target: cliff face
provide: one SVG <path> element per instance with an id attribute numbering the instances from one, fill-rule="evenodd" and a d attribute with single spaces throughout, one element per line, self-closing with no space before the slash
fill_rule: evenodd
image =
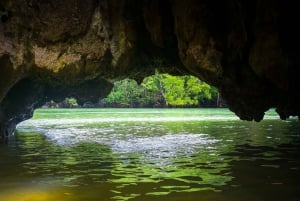
<path id="1" fill-rule="evenodd" d="M 83 102 L 87 100 L 96 101 L 101 96 L 105 96 L 111 89 L 110 81 L 118 78 L 129 77 L 139 80 L 155 71 L 154 69 L 175 74 L 192 74 L 219 88 L 230 108 L 243 120 L 261 120 L 266 110 L 274 106 L 282 119 L 292 115 L 300 116 L 298 77 L 298 49 L 299 39 L 297 6 L 290 2 L 265 0 L 259 1 L 230 0 L 226 1 L 207 0 L 99 0 L 68 0 L 60 1 L 48 0 L 38 1 L 26 0 L 20 1 L 0 0 L 0 9 L 0 134 L 7 135 L 11 133 L 18 122 L 30 118 L 34 109 L 50 99 L 59 100 L 67 96 L 73 96 Z"/>

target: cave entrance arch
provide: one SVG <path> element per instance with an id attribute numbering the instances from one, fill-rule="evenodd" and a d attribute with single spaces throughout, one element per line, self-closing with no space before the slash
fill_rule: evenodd
<path id="1" fill-rule="evenodd" d="M 298 79 L 299 75 L 299 31 L 297 27 L 299 16 L 296 3 L 265 1 L 200 1 L 196 0 L 178 1 L 149 1 L 129 0 L 113 1 L 109 0 L 99 1 L 91 0 L 85 1 L 68 0 L 64 1 L 4 1 L 0 3 L 0 132 L 3 137 L 12 132 L 17 123 L 29 117 L 32 113 L 32 108 L 39 106 L 45 97 L 55 99 L 56 90 L 68 97 L 70 88 L 76 91 L 83 97 L 93 98 L 92 86 L 96 84 L 108 92 L 112 86 L 105 81 L 123 77 L 131 77 L 139 80 L 147 75 L 160 65 L 165 71 L 180 74 L 190 73 L 218 88 L 230 109 L 243 120 L 250 120 L 260 121 L 269 108 L 276 108 L 280 118 L 285 119 L 292 115 L 300 117 L 300 100 Z"/>

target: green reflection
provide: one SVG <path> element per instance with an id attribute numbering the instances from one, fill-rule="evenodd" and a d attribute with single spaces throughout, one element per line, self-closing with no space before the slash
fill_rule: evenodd
<path id="1" fill-rule="evenodd" d="M 29 200 L 111 200 L 199 200 L 271 200 L 265 194 L 270 194 L 275 189 L 291 201 L 299 191 L 299 183 L 294 178 L 298 176 L 300 152 L 299 122 L 294 120 L 282 121 L 274 119 L 274 111 L 269 112 L 266 120 L 259 123 L 240 121 L 226 109 L 177 109 L 173 110 L 159 109 L 91 109 L 61 110 L 38 110 L 35 114 L 33 119 L 19 125 L 14 141 L 7 146 L 0 145 L 0 200 L 19 200 L 26 195 Z M 252 191 L 257 194 L 253 195 L 246 194 Z"/>

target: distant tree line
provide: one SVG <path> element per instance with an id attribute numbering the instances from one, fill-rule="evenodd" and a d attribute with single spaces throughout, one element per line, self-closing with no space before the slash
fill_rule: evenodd
<path id="1" fill-rule="evenodd" d="M 139 86 L 136 81 L 131 79 L 125 79 L 114 83 L 114 87 L 110 94 L 100 102 L 105 107 L 206 107 L 222 107 L 224 104 L 216 88 L 211 86 L 195 77 L 190 75 L 180 76 L 174 76 L 167 74 L 154 73 L 155 74 L 144 79 L 144 80 Z"/>
<path id="2" fill-rule="evenodd" d="M 51 108 L 65 108 L 88 107 L 222 107 L 226 105 L 220 96 L 217 89 L 191 75 L 179 76 L 174 76 L 167 74 L 162 74 L 157 72 L 153 75 L 145 78 L 140 85 L 134 80 L 130 79 L 126 79 L 115 82 L 112 90 L 107 97 L 99 101 L 99 103 L 95 104 L 88 102 L 80 106 L 75 98 L 71 97 L 66 98 L 65 100 L 59 103 L 52 101 L 48 102 L 44 107 Z"/>

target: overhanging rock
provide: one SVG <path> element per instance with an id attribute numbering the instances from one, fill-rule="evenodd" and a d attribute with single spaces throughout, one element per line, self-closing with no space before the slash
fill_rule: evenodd
<path id="1" fill-rule="evenodd" d="M 218 88 L 230 107 L 241 119 L 261 121 L 265 111 L 272 107 L 276 108 L 281 118 L 285 119 L 292 115 L 299 117 L 300 112 L 298 79 L 299 73 L 299 32 L 297 28 L 299 16 L 295 3 L 280 1 L 243 1 L 231 0 L 227 1 L 169 0 L 89 0 L 85 1 L 73 0 L 57 1 L 53 0 L 35 1 L 28 0 L 22 1 L 5 0 L 0 2 L 0 123 L 2 135 L 10 134 L 17 123 L 30 117 L 34 109 L 51 97 L 59 98 L 63 94 L 71 94 L 88 99 L 106 95 L 111 87 L 108 81 L 129 76 L 138 80 L 154 72 L 155 69 L 179 75 L 189 73 L 196 76 Z M 97 83 L 101 90 L 93 90 Z M 86 93 L 79 92 L 81 87 Z"/>

